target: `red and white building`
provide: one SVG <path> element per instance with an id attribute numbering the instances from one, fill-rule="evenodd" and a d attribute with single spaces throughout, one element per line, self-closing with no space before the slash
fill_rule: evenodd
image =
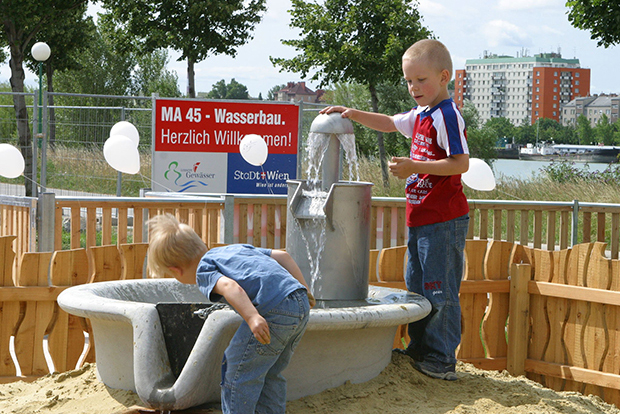
<path id="1" fill-rule="evenodd" d="M 542 53 L 537 55 L 517 57 L 492 55 L 486 55 L 481 59 L 470 59 L 466 61 L 465 69 L 455 71 L 455 82 L 454 100 L 460 108 L 466 100 L 470 100 L 477 110 L 483 123 L 492 118 L 503 117 L 509 119 L 516 127 L 526 121 L 533 124 L 538 118 L 548 118 L 560 121 L 561 107 L 576 98 L 588 96 L 590 92 L 590 69 L 581 68 L 578 59 L 565 59 L 558 53 Z"/>

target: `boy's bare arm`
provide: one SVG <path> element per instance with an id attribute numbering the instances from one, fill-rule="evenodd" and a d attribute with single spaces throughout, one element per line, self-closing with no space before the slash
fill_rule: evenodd
<path id="1" fill-rule="evenodd" d="M 270 333 L 268 323 L 258 312 L 245 291 L 237 282 L 225 276 L 221 276 L 214 286 L 213 292 L 224 297 L 229 304 L 234 307 L 243 318 L 249 326 L 255 337 L 262 344 L 270 344 Z"/>
<path id="2" fill-rule="evenodd" d="M 283 267 L 297 280 L 304 286 L 306 287 L 311 307 L 315 306 L 316 302 L 310 291 L 310 289 L 307 284 L 299 267 L 290 254 L 284 251 L 280 250 L 272 250 L 271 257 L 279 263 Z"/>
<path id="3" fill-rule="evenodd" d="M 397 131 L 392 117 L 384 114 L 363 111 L 342 106 L 333 106 L 322 109 L 320 113 L 328 114 L 334 112 L 340 112 L 344 118 L 348 118 L 372 129 L 383 132 L 393 132 Z"/>
<path id="4" fill-rule="evenodd" d="M 467 171 L 469 167 L 469 154 L 456 154 L 440 160 L 432 161 L 416 161 L 406 157 L 393 157 L 389 163 L 389 169 L 392 174 L 398 178 L 405 179 L 414 173 L 423 174 L 428 174 L 440 176 L 445 176 L 461 174 Z"/>

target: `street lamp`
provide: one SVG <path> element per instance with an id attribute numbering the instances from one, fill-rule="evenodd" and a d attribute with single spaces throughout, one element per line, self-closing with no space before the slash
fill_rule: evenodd
<path id="1" fill-rule="evenodd" d="M 42 139 L 42 110 L 43 96 L 42 91 L 43 69 L 43 63 L 50 57 L 51 51 L 49 47 L 46 43 L 42 42 L 36 42 L 31 49 L 31 53 L 34 59 L 39 62 L 39 100 L 38 107 L 39 105 L 38 128 L 38 137 Z"/>
<path id="2" fill-rule="evenodd" d="M 43 115 L 42 111 L 43 107 L 43 63 L 50 57 L 51 51 L 48 45 L 43 42 L 36 42 L 31 49 L 31 53 L 34 59 L 39 62 L 39 87 L 38 110 L 38 125 L 37 144 L 42 147 L 41 174 L 41 187 L 42 191 L 45 191 L 46 179 L 46 142 L 44 142 L 42 124 Z M 37 178 L 36 157 L 36 150 L 37 146 L 36 143 L 33 147 L 34 162 L 32 163 L 33 169 L 33 177 Z M 36 197 L 37 193 L 36 186 L 34 186 L 34 194 Z"/>

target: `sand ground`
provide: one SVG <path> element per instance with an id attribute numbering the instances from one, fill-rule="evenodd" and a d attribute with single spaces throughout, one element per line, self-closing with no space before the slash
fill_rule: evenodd
<path id="1" fill-rule="evenodd" d="M 459 363 L 457 367 L 458 381 L 453 382 L 431 379 L 416 371 L 411 365 L 409 358 L 395 353 L 391 362 L 379 376 L 363 384 L 346 384 L 316 395 L 289 402 L 287 406 L 287 414 L 446 414 L 450 413 L 485 414 L 549 414 L 556 413 L 583 414 L 587 413 L 620 414 L 620 410 L 602 401 L 599 397 L 587 396 L 573 392 L 555 392 L 523 377 L 513 377 L 505 372 L 479 370 L 469 364 Z M 83 369 L 60 374 L 51 374 L 31 383 L 19 382 L 0 385 L 0 414 L 131 414 L 151 413 L 155 411 L 142 409 L 140 400 L 133 392 L 109 389 L 97 379 L 95 365 L 86 365 Z M 218 407 L 205 407 L 176 412 L 185 414 L 204 413 L 221 413 Z"/>

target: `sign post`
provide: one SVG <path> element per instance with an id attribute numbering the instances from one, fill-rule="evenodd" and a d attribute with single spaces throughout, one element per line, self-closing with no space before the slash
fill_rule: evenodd
<path id="1" fill-rule="evenodd" d="M 286 180 L 297 178 L 297 169 L 299 118 L 299 105 L 287 103 L 266 103 L 231 101 L 210 101 L 179 99 L 164 99 L 156 98 L 155 103 L 152 170 L 152 188 L 156 191 L 212 193 L 275 194 L 287 194 Z M 256 134 L 262 136 L 268 146 L 268 158 L 262 166 L 254 166 L 246 162 L 239 152 L 239 143 L 246 134 Z"/>

